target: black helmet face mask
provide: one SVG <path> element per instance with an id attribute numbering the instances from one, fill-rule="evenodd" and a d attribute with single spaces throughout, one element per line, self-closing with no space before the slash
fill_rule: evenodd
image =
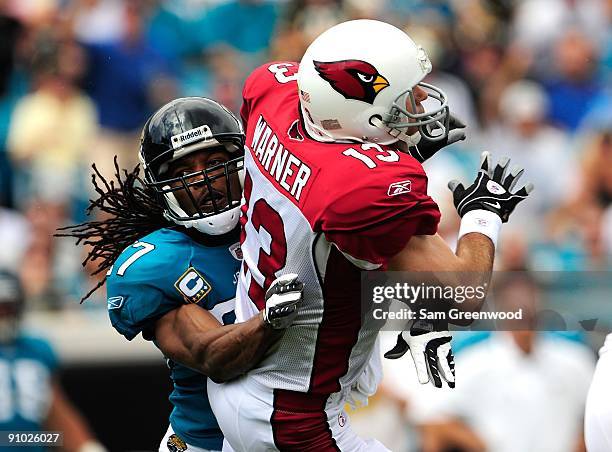
<path id="1" fill-rule="evenodd" d="M 243 155 L 217 163 L 218 160 L 226 160 L 214 157 L 213 166 L 209 165 L 204 169 L 191 171 L 187 170 L 183 171 L 179 175 L 164 177 L 170 170 L 163 171 L 157 181 L 149 184 L 165 201 L 168 207 L 167 216 L 175 222 L 183 222 L 204 219 L 220 214 L 240 206 L 241 198 L 241 182 L 243 163 Z M 216 149 L 203 149 L 191 152 L 208 152 L 212 153 L 220 152 Z"/>

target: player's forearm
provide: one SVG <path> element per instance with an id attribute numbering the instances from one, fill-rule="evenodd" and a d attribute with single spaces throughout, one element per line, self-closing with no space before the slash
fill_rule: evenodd
<path id="1" fill-rule="evenodd" d="M 293 321 L 302 298 L 303 285 L 295 274 L 286 274 L 273 281 L 265 296 L 266 302 L 265 310 L 245 322 L 231 325 L 223 325 L 208 311 L 195 304 L 184 305 L 167 313 L 155 322 L 155 330 L 156 344 L 167 357 L 208 376 L 215 382 L 223 382 L 234 378 L 248 371 L 256 365 L 270 346 L 282 336 L 283 332 Z"/>
<path id="2" fill-rule="evenodd" d="M 155 333 L 156 343 L 165 356 L 207 376 L 217 382 L 229 380 L 251 369 L 261 358 L 267 349 L 281 334 L 263 323 L 260 314 L 244 323 L 223 326 L 210 312 L 194 304 L 188 304 L 169 312 L 156 322 Z"/>
<path id="3" fill-rule="evenodd" d="M 292 323 L 298 312 L 298 308 L 301 302 L 304 287 L 297 274 L 287 273 L 274 280 L 265 294 L 265 308 L 259 313 L 246 322 L 224 327 L 225 333 L 209 343 L 205 351 L 206 357 L 205 361 L 211 367 L 207 374 L 215 381 L 226 381 L 246 372 L 256 365 L 273 342 L 275 342 Z"/>
<path id="4" fill-rule="evenodd" d="M 440 285 L 444 287 L 484 287 L 485 291 L 488 286 L 492 268 L 494 252 L 494 245 L 490 238 L 483 234 L 470 232 L 464 235 L 459 240 L 456 252 L 453 252 L 443 239 L 439 235 L 429 236 L 414 236 L 403 251 L 393 258 L 389 263 L 389 270 L 409 272 L 419 281 L 429 285 Z M 452 307 L 468 311 L 475 311 L 480 309 L 484 300 L 481 290 L 466 293 L 462 303 L 446 303 L 442 305 L 438 302 L 430 301 L 427 307 L 436 310 L 446 310 Z"/>
<path id="5" fill-rule="evenodd" d="M 227 381 L 247 372 L 259 362 L 267 350 L 282 334 L 283 330 L 274 330 L 263 322 L 261 314 L 258 314 L 246 322 L 221 327 L 207 333 L 207 337 L 197 349 L 197 362 L 201 364 L 199 370 L 216 382 L 222 382 Z"/>
<path id="6" fill-rule="evenodd" d="M 481 272 L 488 273 L 492 272 L 495 250 L 493 243 L 487 236 L 477 233 L 470 233 L 460 238 L 457 245 L 456 254 L 458 260 L 457 264 L 459 271 L 472 272 Z"/>
<path id="7" fill-rule="evenodd" d="M 465 272 L 491 272 L 495 248 L 490 238 L 480 233 L 468 233 L 459 239 L 456 252 L 453 252 L 443 239 L 439 235 L 427 236 L 413 236 L 406 247 L 389 261 L 388 267 L 390 271 L 423 272 L 438 273 L 450 275 Z"/>
<path id="8" fill-rule="evenodd" d="M 454 307 L 466 311 L 480 311 L 485 300 L 490 282 L 494 259 L 496 245 L 501 225 L 501 220 L 495 213 L 479 210 L 469 212 L 462 219 L 456 251 L 457 261 L 457 279 L 460 286 L 473 288 L 472 295 L 467 297 L 460 303 L 454 303 Z"/>
<path id="9" fill-rule="evenodd" d="M 460 303 L 454 301 L 450 307 L 472 312 L 480 311 L 485 300 L 490 282 L 495 252 L 495 246 L 490 238 L 480 233 L 473 232 L 462 236 L 458 242 L 455 254 L 456 258 L 453 271 L 444 276 L 447 280 L 441 283 L 457 288 L 461 287 L 464 292 Z M 473 288 L 469 292 L 463 288 Z"/>

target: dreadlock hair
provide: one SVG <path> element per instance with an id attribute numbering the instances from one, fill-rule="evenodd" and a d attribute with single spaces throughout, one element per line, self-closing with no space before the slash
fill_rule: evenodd
<path id="1" fill-rule="evenodd" d="M 94 276 L 106 271 L 115 261 L 125 248 L 144 236 L 158 229 L 169 226 L 170 222 L 166 220 L 156 194 L 146 186 L 140 176 L 140 164 L 130 172 L 120 169 L 115 155 L 114 159 L 115 179 L 108 182 L 93 163 L 92 183 L 99 196 L 97 200 L 91 200 L 86 212 L 89 217 L 93 212 L 105 214 L 109 217 L 99 220 L 91 221 L 76 225 L 58 228 L 59 233 L 55 233 L 55 237 L 72 237 L 77 239 L 76 244 L 90 245 L 92 247 L 82 264 L 85 268 L 87 263 L 100 259 L 97 267 L 90 275 Z M 106 280 L 106 276 L 81 299 L 81 303 L 91 296 L 96 290 L 103 286 Z"/>

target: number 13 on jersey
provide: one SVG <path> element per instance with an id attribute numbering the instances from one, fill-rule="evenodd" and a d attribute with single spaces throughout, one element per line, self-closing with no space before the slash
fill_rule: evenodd
<path id="1" fill-rule="evenodd" d="M 285 235 L 285 226 L 279 213 L 271 207 L 269 203 L 262 197 L 254 203 L 250 219 L 247 213 L 250 209 L 252 188 L 252 180 L 248 172 L 245 174 L 244 191 L 246 202 L 242 208 L 243 214 L 242 222 L 245 228 L 257 234 L 256 240 L 259 244 L 257 265 L 256 269 L 249 268 L 245 259 L 244 263 L 245 269 L 251 275 L 248 293 L 250 299 L 261 311 L 265 306 L 265 292 L 279 275 L 277 273 L 285 267 L 287 256 L 287 243 Z M 263 243 L 269 243 L 269 253 L 262 247 Z M 262 280 L 262 285 L 257 281 L 258 277 Z"/>

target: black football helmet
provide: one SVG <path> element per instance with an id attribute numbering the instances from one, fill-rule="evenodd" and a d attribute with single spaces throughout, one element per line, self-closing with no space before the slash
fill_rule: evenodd
<path id="1" fill-rule="evenodd" d="M 213 100 L 201 97 L 189 97 L 173 100 L 162 107 L 148 119 L 143 128 L 139 156 L 145 175 L 145 183 L 157 193 L 165 208 L 164 214 L 169 220 L 186 227 L 193 227 L 206 234 L 217 235 L 227 233 L 235 227 L 239 218 L 240 196 L 232 196 L 232 186 L 241 183 L 244 153 L 245 136 L 240 120 L 224 106 Z M 170 178 L 167 173 L 172 162 L 196 151 L 203 152 L 220 146 L 233 156 L 229 161 L 198 171 Z M 189 188 L 206 184 L 209 193 L 213 193 L 212 182 L 224 177 L 227 197 L 210 196 L 211 209 L 203 210 Z M 184 191 L 183 199 L 188 199 L 192 205 L 189 210 L 196 212 L 189 215 L 174 195 L 180 191 Z"/>
<path id="2" fill-rule="evenodd" d="M 21 284 L 18 278 L 14 274 L 0 269 L 0 344 L 4 344 L 12 342 L 18 334 L 20 323 L 21 315 L 23 311 L 24 303 L 24 296 Z"/>

